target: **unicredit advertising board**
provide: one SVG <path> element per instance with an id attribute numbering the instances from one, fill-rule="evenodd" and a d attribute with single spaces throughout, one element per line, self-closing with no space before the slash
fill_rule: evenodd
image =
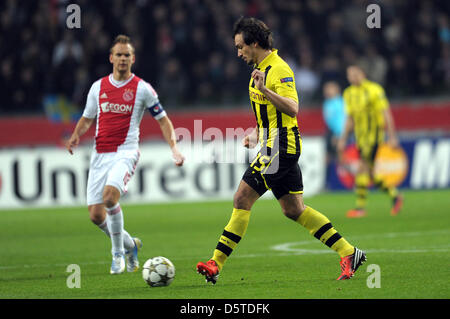
<path id="1" fill-rule="evenodd" d="M 234 139 L 207 143 L 195 142 L 187 144 L 180 143 L 179 148 L 187 158 L 183 167 L 175 167 L 168 144 L 162 143 L 142 143 L 140 149 L 141 155 L 134 175 L 128 185 L 128 193 L 121 199 L 121 203 L 148 203 L 217 200 L 232 200 L 233 195 L 248 164 L 256 156 L 257 148 L 249 151 L 242 146 L 240 141 Z M 86 205 L 86 187 L 92 146 L 82 146 L 75 149 L 74 155 L 70 155 L 64 148 L 29 148 L 0 150 L 0 175 L 1 179 L 0 196 L 0 208 L 40 207 Z M 301 165 L 304 179 L 306 196 L 316 194 L 322 190 L 325 183 L 325 147 L 323 138 L 304 138 Z M 271 191 L 263 196 L 271 198 Z"/>
<path id="2" fill-rule="evenodd" d="M 245 169 L 256 154 L 256 149 L 248 151 L 236 140 L 227 140 L 219 142 L 180 144 L 180 148 L 186 156 L 187 160 L 181 168 L 175 166 L 171 158 L 171 153 L 166 143 L 143 143 L 140 148 L 141 156 L 134 175 L 128 185 L 128 192 L 120 202 L 138 204 L 149 203 L 218 200 L 231 200 Z M 92 146 L 80 146 L 72 156 L 65 149 L 52 147 L 8 149 L 0 149 L 0 209 L 34 207 L 71 206 L 86 205 L 86 186 Z M 376 161 L 376 171 L 385 177 L 387 181 L 402 188 L 421 189 L 448 188 L 450 179 L 450 138 L 424 138 L 416 140 L 402 141 L 400 150 L 385 149 L 381 148 Z M 326 189 L 333 190 L 344 190 L 353 188 L 356 152 L 352 146 L 348 147 L 345 157 L 345 166 L 332 164 L 327 170 L 324 138 L 318 137 L 304 137 L 300 164 L 302 171 L 304 186 L 304 196 L 314 195 Z M 273 198 L 271 191 L 263 195 L 267 198 Z"/>

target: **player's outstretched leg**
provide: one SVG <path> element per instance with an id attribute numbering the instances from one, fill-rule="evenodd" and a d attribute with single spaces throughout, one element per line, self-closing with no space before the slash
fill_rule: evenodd
<path id="1" fill-rule="evenodd" d="M 131 249 L 125 251 L 127 270 L 129 272 L 135 272 L 139 269 L 138 252 L 142 247 L 143 246 L 142 241 L 138 238 L 133 238 L 134 247 Z"/>
<path id="2" fill-rule="evenodd" d="M 299 217 L 295 219 L 295 213 L 291 212 L 287 209 L 290 202 L 292 206 L 292 198 L 287 197 L 283 199 L 282 205 L 285 215 L 290 218 L 295 220 L 304 227 L 317 239 L 333 250 L 337 252 L 341 258 L 341 275 L 338 280 L 346 279 L 350 279 L 358 268 L 366 259 L 365 253 L 348 243 L 346 239 L 341 236 L 331 223 L 327 217 L 311 207 L 305 206 Z"/>
<path id="3" fill-rule="evenodd" d="M 216 283 L 220 272 L 225 262 L 245 234 L 249 221 L 250 215 L 250 211 L 241 209 L 234 208 L 230 221 L 226 226 L 221 236 L 211 259 L 205 263 L 203 262 L 199 262 L 196 268 L 198 273 L 205 276 L 206 282 Z"/>
<path id="4" fill-rule="evenodd" d="M 207 263 L 199 262 L 196 268 L 198 273 L 206 277 L 206 282 L 216 283 L 219 273 L 222 269 L 227 259 L 244 236 L 248 226 L 250 218 L 251 208 L 255 202 L 261 195 L 257 192 L 243 180 L 242 180 L 239 185 L 238 189 L 234 196 L 233 203 L 233 210 L 231 217 L 222 234 L 214 251 L 212 258 Z"/>
<path id="5" fill-rule="evenodd" d="M 361 250 L 356 247 L 354 247 L 354 253 L 351 255 L 344 257 L 342 257 L 340 262 L 341 268 L 341 275 L 336 279 L 339 280 L 343 280 L 350 279 L 354 274 L 361 264 L 365 262 L 367 260 L 365 252 Z"/>

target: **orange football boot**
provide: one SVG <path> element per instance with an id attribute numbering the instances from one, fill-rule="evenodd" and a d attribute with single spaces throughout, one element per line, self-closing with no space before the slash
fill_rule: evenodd
<path id="1" fill-rule="evenodd" d="M 217 264 L 214 260 L 210 260 L 205 263 L 201 262 L 200 261 L 197 265 L 197 272 L 202 275 L 205 276 L 206 282 L 212 282 L 212 284 L 216 284 L 219 274 L 219 270 Z"/>
<path id="2" fill-rule="evenodd" d="M 340 262 L 341 270 L 341 275 L 336 279 L 339 280 L 343 280 L 350 279 L 354 274 L 360 265 L 366 261 L 367 260 L 365 252 L 355 247 L 355 250 L 353 254 L 345 257 L 342 257 Z"/>
<path id="3" fill-rule="evenodd" d="M 394 216 L 398 215 L 403 205 L 403 196 L 400 194 L 395 197 L 391 211 L 391 215 Z"/>
<path id="4" fill-rule="evenodd" d="M 348 211 L 346 216 L 349 218 L 358 218 L 365 217 L 366 215 L 366 211 L 363 209 L 353 209 Z"/>

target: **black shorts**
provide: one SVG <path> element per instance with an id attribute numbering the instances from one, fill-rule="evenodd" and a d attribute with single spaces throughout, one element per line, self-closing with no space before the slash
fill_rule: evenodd
<path id="1" fill-rule="evenodd" d="M 303 187 L 302 174 L 298 163 L 299 155 L 282 154 L 278 153 L 271 156 L 265 155 L 260 152 L 258 154 L 245 172 L 242 179 L 261 196 L 268 190 L 272 191 L 277 200 L 287 194 L 298 194 L 303 193 Z"/>

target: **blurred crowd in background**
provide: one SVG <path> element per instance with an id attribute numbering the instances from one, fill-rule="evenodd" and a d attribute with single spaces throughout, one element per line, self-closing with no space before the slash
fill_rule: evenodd
<path id="1" fill-rule="evenodd" d="M 66 102 L 82 110 L 91 84 L 97 79 L 110 73 L 109 52 L 110 44 L 116 35 L 125 34 L 131 36 L 136 49 L 136 63 L 132 71 L 152 84 L 159 94 L 163 105 L 172 109 L 187 109 L 195 106 L 209 108 L 237 105 L 245 108 L 248 103 L 248 82 L 251 68 L 238 58 L 232 37 L 233 24 L 241 15 L 259 17 L 272 29 L 278 54 L 289 62 L 295 74 L 299 95 L 304 107 L 321 106 L 323 83 L 333 79 L 343 87 L 348 85 L 345 78 L 345 68 L 348 64 L 358 62 L 367 69 L 369 78 L 383 85 L 391 99 L 414 97 L 435 97 L 450 92 L 450 28 L 449 23 L 450 1 L 365 0 L 282 0 L 226 0 L 98 0 L 94 1 L 40 0 L 5 0 L 0 2 L 0 113 L 43 113 L 46 98 L 50 96 L 63 97 Z M 72 2 L 81 7 L 81 29 L 68 29 L 66 25 L 66 8 Z M 370 29 L 366 26 L 367 6 L 373 2 L 381 6 L 381 29 Z"/>

